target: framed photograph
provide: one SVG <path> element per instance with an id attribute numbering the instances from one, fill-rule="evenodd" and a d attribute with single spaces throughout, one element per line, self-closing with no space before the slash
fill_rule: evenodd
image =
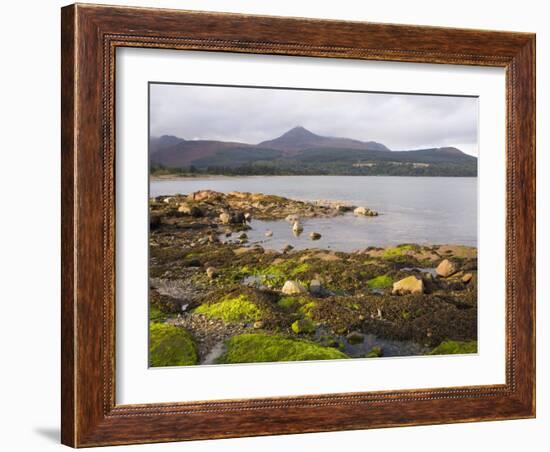
<path id="1" fill-rule="evenodd" d="M 535 38 L 534 34 L 86 5 L 62 8 L 62 443 L 77 447 L 523 418 L 535 417 Z"/>

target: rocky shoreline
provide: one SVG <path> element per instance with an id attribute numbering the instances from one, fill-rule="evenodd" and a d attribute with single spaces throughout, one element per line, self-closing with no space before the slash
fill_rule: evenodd
<path id="1" fill-rule="evenodd" d="M 150 346 L 151 362 L 157 365 L 177 365 L 350 358 L 349 347 L 359 347 L 352 355 L 364 357 L 393 356 L 395 347 L 384 347 L 384 341 L 413 343 L 426 353 L 470 353 L 476 351 L 477 326 L 477 249 L 472 247 L 447 245 L 429 246 L 406 244 L 388 248 L 369 248 L 349 253 L 314 248 L 319 237 L 311 235 L 312 247 L 304 250 L 284 249 L 270 250 L 248 242 L 247 233 L 251 219 L 287 220 L 290 228 L 299 228 L 301 219 L 334 217 L 347 214 L 375 216 L 379 214 L 364 206 L 355 206 L 329 201 L 305 202 L 272 195 L 235 192 L 223 193 L 206 190 L 185 195 L 165 196 L 150 198 L 150 320 L 155 329 Z M 374 345 L 368 339 L 374 336 L 379 339 Z M 182 360 L 180 349 L 188 350 Z"/>

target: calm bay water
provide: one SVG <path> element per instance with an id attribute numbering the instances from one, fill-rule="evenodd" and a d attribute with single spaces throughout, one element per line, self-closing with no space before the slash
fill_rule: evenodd
<path id="1" fill-rule="evenodd" d="M 477 178 L 431 177 L 333 176 L 252 176 L 244 177 L 195 178 L 151 181 L 150 196 L 185 194 L 195 191 L 209 189 L 222 192 L 239 191 L 273 194 L 301 200 L 326 200 L 343 201 L 359 206 L 366 206 L 379 212 L 379 217 L 357 217 L 351 214 L 333 218 L 310 219 L 303 222 L 304 232 L 298 237 L 294 236 L 288 223 L 284 221 L 251 221 L 252 230 L 247 233 L 251 242 L 260 242 L 264 247 L 280 249 L 289 243 L 299 249 L 312 247 L 348 251 L 364 248 L 368 246 L 387 246 L 405 243 L 432 244 L 457 244 L 477 246 Z M 320 240 L 312 242 L 309 238 L 310 232 L 318 232 L 323 236 Z M 267 229 L 273 232 L 272 238 L 264 236 Z"/>

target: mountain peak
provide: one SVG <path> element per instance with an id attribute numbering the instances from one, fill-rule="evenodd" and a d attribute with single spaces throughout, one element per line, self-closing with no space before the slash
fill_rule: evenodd
<path id="1" fill-rule="evenodd" d="M 438 150 L 440 153 L 444 153 L 448 155 L 460 155 L 464 154 L 462 151 L 455 147 L 442 147 L 438 148 Z"/>
<path id="2" fill-rule="evenodd" d="M 302 126 L 295 126 L 282 135 L 280 136 L 283 137 L 316 137 L 319 136 L 315 134 L 308 130 Z"/>
<path id="3" fill-rule="evenodd" d="M 297 125 L 282 135 L 277 138 L 259 143 L 259 146 L 283 151 L 288 155 L 307 149 L 323 148 L 346 149 L 364 149 L 385 151 L 389 150 L 384 145 L 374 142 L 364 142 L 352 139 L 318 135 L 299 125 Z"/>

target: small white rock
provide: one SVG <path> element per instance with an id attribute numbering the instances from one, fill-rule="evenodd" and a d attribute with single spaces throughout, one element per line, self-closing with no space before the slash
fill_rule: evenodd
<path id="1" fill-rule="evenodd" d="M 287 280 L 284 285 L 282 289 L 282 293 L 286 295 L 291 295 L 308 293 L 305 287 L 297 281 Z"/>

